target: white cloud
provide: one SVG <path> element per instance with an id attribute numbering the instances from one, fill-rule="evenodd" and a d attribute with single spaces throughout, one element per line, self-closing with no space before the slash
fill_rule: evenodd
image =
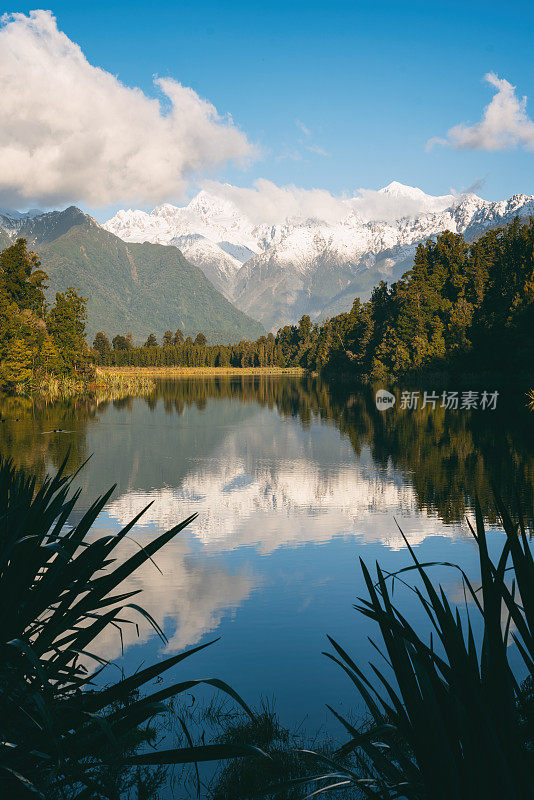
<path id="1" fill-rule="evenodd" d="M 335 195 L 323 189 L 303 189 L 293 185 L 279 186 L 266 179 L 258 179 L 250 189 L 205 180 L 202 185 L 208 192 L 231 202 L 254 224 L 282 224 L 288 220 L 314 219 L 331 224 L 338 222 L 350 214 L 356 214 L 365 221 L 380 220 L 391 222 L 402 217 L 411 216 L 427 211 L 438 211 L 450 206 L 454 199 L 452 195 L 432 197 L 417 189 L 394 184 L 382 191 L 359 189 L 352 195 Z"/>
<path id="2" fill-rule="evenodd" d="M 82 201 L 94 207 L 114 203 L 156 203 L 181 197 L 191 176 L 208 171 L 230 160 L 243 163 L 257 155 L 256 150 L 229 117 L 221 117 L 213 105 L 171 78 L 156 78 L 154 82 L 162 102 L 148 96 L 139 89 L 126 87 L 113 75 L 90 64 L 79 47 L 60 31 L 51 12 L 38 10 L 26 15 L 20 13 L 5 15 L 0 20 L 0 199 L 7 204 L 39 203 L 45 205 Z"/>
<path id="3" fill-rule="evenodd" d="M 306 146 L 307 150 L 317 155 L 325 156 L 330 158 L 331 154 L 319 146 L 314 144 Z"/>
<path id="4" fill-rule="evenodd" d="M 433 138 L 428 141 L 427 150 L 436 144 L 450 145 L 457 149 L 478 149 L 490 151 L 504 150 L 521 146 L 528 150 L 534 150 L 534 122 L 528 117 L 526 109 L 527 97 L 520 98 L 516 96 L 515 87 L 505 79 L 499 77 L 494 73 L 488 73 L 484 79 L 496 89 L 496 93 L 484 111 L 482 119 L 473 125 L 460 123 L 449 130 L 446 138 Z"/>
<path id="5" fill-rule="evenodd" d="M 334 222 L 350 213 L 350 208 L 347 204 L 348 198 L 333 195 L 326 190 L 318 189 L 307 190 L 292 185 L 281 187 L 266 179 L 259 179 L 254 182 L 254 188 L 243 188 L 207 180 L 202 184 L 209 192 L 230 201 L 255 224 L 278 224 L 288 219 L 303 218 L 314 218 L 330 222 Z"/>
<path id="6" fill-rule="evenodd" d="M 311 136 L 311 132 L 309 128 L 301 121 L 298 119 L 295 120 L 295 125 L 299 128 L 306 138 Z"/>

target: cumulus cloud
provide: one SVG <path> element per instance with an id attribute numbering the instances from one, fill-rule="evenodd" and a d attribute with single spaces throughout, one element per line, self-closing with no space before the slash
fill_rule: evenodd
<path id="1" fill-rule="evenodd" d="M 496 89 L 496 94 L 485 109 L 481 120 L 473 125 L 460 123 L 449 130 L 446 138 L 432 138 L 427 144 L 427 150 L 436 144 L 450 145 L 457 149 L 479 149 L 489 151 L 494 151 L 514 148 L 520 146 L 528 150 L 534 150 L 534 122 L 527 116 L 527 97 L 519 98 L 516 94 L 516 87 L 503 78 L 499 78 L 495 73 L 488 73 L 484 79 Z"/>
<path id="2" fill-rule="evenodd" d="M 238 187 L 213 181 L 203 181 L 203 188 L 212 194 L 231 202 L 254 224 L 282 224 L 287 221 L 313 219 L 331 224 L 336 223 L 354 213 L 365 221 L 378 220 L 392 222 L 400 218 L 414 216 L 425 211 L 440 211 L 451 205 L 455 198 L 452 194 L 433 198 L 418 189 L 397 184 L 392 184 L 382 190 L 359 189 L 352 194 L 335 195 L 323 189 L 303 189 L 293 185 L 279 186 L 266 179 L 258 179 L 251 188 Z"/>
<path id="3" fill-rule="evenodd" d="M 155 78 L 154 83 L 161 100 L 147 96 L 139 89 L 125 86 L 113 75 L 90 64 L 79 47 L 60 31 L 51 12 L 38 10 L 26 15 L 19 13 L 2 16 L 0 27 L 0 200 L 15 205 L 36 202 L 43 205 L 82 201 L 94 206 L 116 203 L 156 203 L 181 197 L 191 176 L 208 171 L 231 160 L 243 165 L 258 153 L 229 117 L 221 117 L 214 106 L 187 87 L 170 78 Z"/>

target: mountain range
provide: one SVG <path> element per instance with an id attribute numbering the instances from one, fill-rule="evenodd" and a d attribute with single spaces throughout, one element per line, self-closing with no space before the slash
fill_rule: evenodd
<path id="1" fill-rule="evenodd" d="M 56 291 L 64 291 L 71 285 L 88 300 L 87 338 L 91 342 L 96 332 L 102 330 L 110 336 L 131 332 L 137 343 L 142 343 L 151 332 L 160 337 L 167 328 L 174 332 L 178 327 L 188 335 L 203 331 L 210 342 L 234 342 L 244 338 L 257 338 L 265 332 L 261 325 L 239 310 L 218 291 L 199 268 L 188 261 L 176 247 L 150 243 L 138 244 L 127 243 L 102 227 L 94 219 L 72 206 L 63 211 L 18 213 L 4 210 L 0 212 L 0 250 L 20 237 L 26 238 L 30 248 L 38 253 L 43 267 L 49 277 L 48 299 L 53 300 Z"/>
<path id="2" fill-rule="evenodd" d="M 88 301 L 88 340 L 100 329 L 110 334 L 131 332 L 138 343 L 154 332 L 159 338 L 165 330 L 180 328 L 188 335 L 203 331 L 211 342 L 230 342 L 256 337 L 296 321 L 305 313 L 317 321 L 349 309 L 355 297 L 366 300 L 380 280 L 394 281 L 411 268 L 417 244 L 449 229 L 472 241 L 489 228 L 509 223 L 515 216 L 534 216 L 534 197 L 521 194 L 504 201 L 489 202 L 474 194 L 431 196 L 418 189 L 395 182 L 375 193 L 375 211 L 366 210 L 357 197 L 339 200 L 337 217 L 326 220 L 301 216 L 288 217 L 278 223 L 259 222 L 223 195 L 202 191 L 185 207 L 163 204 L 149 213 L 139 210 L 122 210 L 102 226 L 74 206 L 61 211 L 43 212 L 36 209 L 23 213 L 0 209 L 0 250 L 22 235 L 39 254 L 43 267 L 50 277 L 49 298 L 73 285 Z"/>
<path id="3" fill-rule="evenodd" d="M 334 221 L 302 217 L 288 218 L 276 224 L 258 223 L 227 198 L 203 190 L 184 208 L 165 203 L 149 213 L 139 210 L 121 210 L 102 227 L 129 243 L 148 242 L 176 246 L 192 264 L 196 265 L 225 297 L 248 315 L 261 321 L 265 328 L 275 331 L 282 325 L 295 322 L 305 313 L 317 321 L 348 309 L 357 295 L 364 301 L 381 280 L 394 281 L 411 267 L 417 244 L 446 230 L 463 234 L 467 240 L 474 240 L 487 229 L 509 222 L 516 216 L 534 216 L 534 196 L 516 195 L 505 201 L 489 202 L 472 193 L 434 197 L 416 188 L 393 182 L 376 193 L 378 199 L 391 207 L 410 209 L 410 213 L 379 219 L 362 213 L 361 201 L 354 197 L 340 201 L 340 213 Z"/>

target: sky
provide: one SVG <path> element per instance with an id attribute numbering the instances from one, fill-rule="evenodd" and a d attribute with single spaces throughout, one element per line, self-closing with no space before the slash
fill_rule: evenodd
<path id="1" fill-rule="evenodd" d="M 34 6 L 7 7 L 0 32 L 0 102 L 0 205 L 63 207 L 72 201 L 104 220 L 118 207 L 151 208 L 164 201 L 182 203 L 208 180 L 251 188 L 261 179 L 260 189 L 291 186 L 350 196 L 362 188 L 377 189 L 395 180 L 439 196 L 472 188 L 488 200 L 504 199 L 516 193 L 534 194 L 534 75 L 531 52 L 534 29 L 534 4 L 482 2 L 296 2 L 202 2 L 157 3 L 111 2 L 54 2 L 46 12 L 28 17 Z"/>

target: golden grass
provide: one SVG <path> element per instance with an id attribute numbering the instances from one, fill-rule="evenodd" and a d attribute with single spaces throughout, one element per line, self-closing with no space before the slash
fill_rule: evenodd
<path id="1" fill-rule="evenodd" d="M 145 396 L 151 394 L 155 389 L 155 384 L 153 379 L 150 375 L 135 373 L 127 373 L 97 368 L 95 375 L 95 380 L 91 387 L 96 396 L 97 400 L 102 399 L 115 400 L 130 396 Z"/>
<path id="2" fill-rule="evenodd" d="M 239 376 L 284 376 L 302 376 L 306 372 L 301 368 L 259 367 L 245 367 L 241 368 L 231 367 L 130 367 L 109 367 L 99 366 L 98 370 L 104 373 L 120 376 L 143 376 L 156 378 L 173 377 L 213 377 L 222 376 L 226 377 Z"/>

